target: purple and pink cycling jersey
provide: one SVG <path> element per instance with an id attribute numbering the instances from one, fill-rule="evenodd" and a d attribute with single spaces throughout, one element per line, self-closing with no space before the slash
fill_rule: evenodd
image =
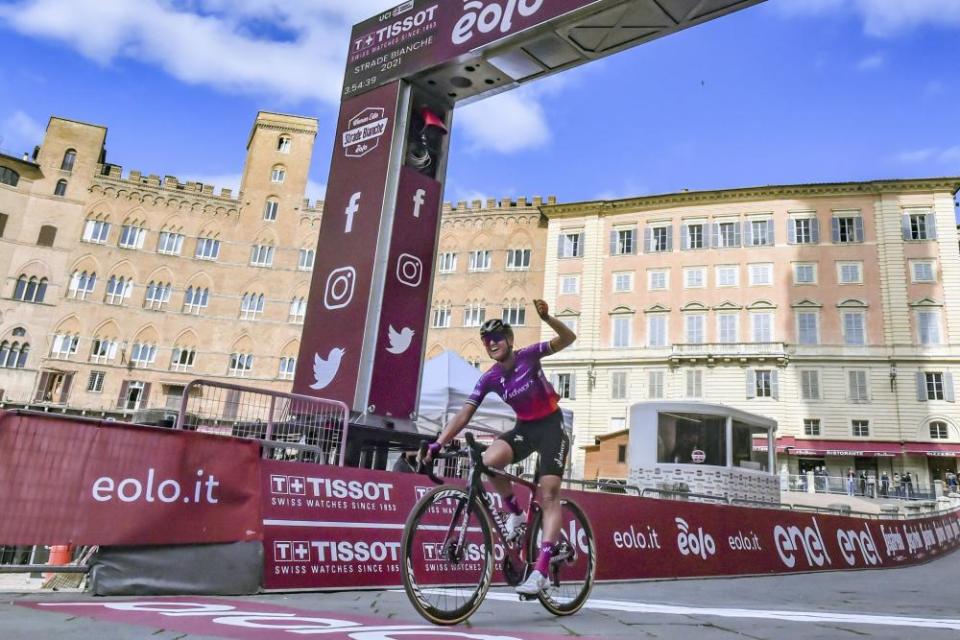
<path id="1" fill-rule="evenodd" d="M 514 368 L 507 372 L 500 363 L 496 363 L 480 377 L 474 390 L 466 402 L 478 407 L 485 396 L 491 392 L 497 393 L 516 413 L 519 421 L 539 420 L 555 412 L 559 405 L 559 396 L 543 374 L 540 359 L 553 353 L 548 341 L 516 350 Z"/>

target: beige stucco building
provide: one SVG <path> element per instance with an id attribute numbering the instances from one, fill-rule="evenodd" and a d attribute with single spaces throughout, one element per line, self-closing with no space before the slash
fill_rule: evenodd
<path id="1" fill-rule="evenodd" d="M 912 471 L 923 480 L 956 469 L 960 432 L 953 377 L 960 361 L 960 258 L 953 200 L 960 178 L 750 188 L 570 204 L 524 198 L 444 205 L 426 357 L 450 348 L 482 368 L 489 365 L 476 332 L 483 320 L 499 316 L 514 323 L 519 345 L 551 337 L 533 311 L 531 301 L 540 296 L 580 335 L 576 345 L 544 362 L 576 420 L 575 470 L 583 472 L 583 448 L 597 437 L 624 430 L 631 403 L 662 398 L 724 403 L 779 421 L 778 451 L 793 471 L 824 465 L 835 475 L 850 467 L 880 472 Z M 176 406 L 187 382 L 199 376 L 289 391 L 305 311 L 322 205 L 303 200 L 318 122 L 310 118 L 260 112 L 249 136 L 240 192 L 127 170 L 105 160 L 106 128 L 52 117 L 35 157 L 0 156 L 0 260 L 7 274 L 0 297 L 0 387 L 4 402 L 128 415 L 138 408 Z"/>
<path id="2" fill-rule="evenodd" d="M 955 400 L 954 378 L 960 359 L 960 264 L 954 202 L 960 178 L 768 187 L 680 194 L 543 207 L 549 226 L 544 294 L 580 334 L 576 346 L 550 360 L 550 368 L 575 415 L 583 444 L 593 445 L 595 436 L 624 429 L 631 403 L 651 399 L 689 399 L 726 404 L 775 419 L 779 423 L 778 450 L 793 472 L 821 465 L 836 476 L 851 468 L 877 474 L 910 471 L 929 486 L 929 476 L 956 469 L 955 457 L 960 453 L 960 417 Z"/>

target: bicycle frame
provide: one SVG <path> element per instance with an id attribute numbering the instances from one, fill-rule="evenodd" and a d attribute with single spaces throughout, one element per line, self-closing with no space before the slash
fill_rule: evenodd
<path id="1" fill-rule="evenodd" d="M 534 517 L 540 508 L 536 500 L 537 483 L 484 464 L 482 458 L 483 452 L 469 433 L 467 437 L 467 450 L 470 460 L 470 469 L 467 476 L 467 490 L 468 496 L 465 513 L 460 513 L 462 506 L 454 513 L 447 534 L 447 540 L 453 535 L 460 519 L 466 525 L 476 505 L 480 506 L 492 523 L 503 545 L 505 554 L 517 569 L 525 567 L 529 560 L 525 558 Z M 527 517 L 524 534 L 510 543 L 506 542 L 507 533 L 505 524 L 493 502 L 492 494 L 483 487 L 482 475 L 493 476 L 503 478 L 513 483 L 522 485 L 531 491 L 530 507 L 527 511 Z M 462 526 L 459 532 L 458 547 L 462 548 L 467 527 Z"/>

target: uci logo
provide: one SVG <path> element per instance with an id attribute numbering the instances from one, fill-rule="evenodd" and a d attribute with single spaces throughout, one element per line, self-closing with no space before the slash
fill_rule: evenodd
<path id="1" fill-rule="evenodd" d="M 677 540 L 679 550 L 684 557 L 688 555 L 699 556 L 703 561 L 716 554 L 716 544 L 714 538 L 709 534 L 705 533 L 701 526 L 695 532 L 690 530 L 690 526 L 683 518 L 677 517 L 675 519 L 679 532 Z"/>
<path id="2" fill-rule="evenodd" d="M 484 34 L 490 33 L 498 29 L 503 34 L 509 33 L 513 26 L 513 19 L 518 12 L 521 17 L 529 17 L 535 14 L 542 6 L 544 0 L 497 0 L 485 3 L 481 0 L 465 0 L 464 7 L 465 13 L 455 24 L 452 39 L 454 44 L 461 45 L 471 40 L 477 31 Z"/>

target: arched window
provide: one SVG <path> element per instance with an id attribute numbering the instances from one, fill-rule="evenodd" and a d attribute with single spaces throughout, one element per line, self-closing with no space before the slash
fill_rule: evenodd
<path id="1" fill-rule="evenodd" d="M 949 439 L 949 431 L 947 423 L 942 421 L 933 421 L 929 423 L 929 433 L 931 439 Z"/>
<path id="2" fill-rule="evenodd" d="M 25 369 L 30 347 L 29 344 L 24 343 L 21 347 L 15 364 L 15 368 Z"/>
<path id="3" fill-rule="evenodd" d="M 0 166 L 0 184 L 5 184 L 14 187 L 18 186 L 19 178 L 19 174 L 15 171 L 7 167 Z"/>
<path id="4" fill-rule="evenodd" d="M 184 298 L 183 313 L 198 315 L 208 306 L 209 298 L 209 288 L 204 288 L 191 286 L 186 290 Z"/>
<path id="5" fill-rule="evenodd" d="M 277 151 L 281 153 L 290 153 L 292 146 L 292 138 L 288 135 L 281 135 L 278 139 Z"/>
<path id="6" fill-rule="evenodd" d="M 63 171 L 72 172 L 74 168 L 75 163 L 77 154 L 76 150 L 72 149 L 68 149 L 64 154 L 60 169 Z"/>
<path id="7" fill-rule="evenodd" d="M 286 170 L 282 165 L 277 165 L 273 167 L 271 174 L 271 182 L 278 184 L 282 184 L 285 180 Z"/>
<path id="8" fill-rule="evenodd" d="M 96 285 L 97 276 L 95 272 L 89 273 L 86 271 L 81 272 L 75 271 L 72 276 L 68 289 L 68 297 L 75 299 L 84 300 L 92 293 Z"/>
<path id="9" fill-rule="evenodd" d="M 54 195 L 59 197 L 63 197 L 66 195 L 67 185 L 67 180 L 62 179 L 57 182 L 55 189 Z"/>
<path id="10" fill-rule="evenodd" d="M 264 210 L 264 220 L 269 221 L 276 221 L 278 216 L 279 202 L 274 196 L 267 199 Z"/>
<path id="11" fill-rule="evenodd" d="M 15 288 L 14 299 L 26 302 L 38 303 L 43 302 L 47 287 L 47 279 L 43 278 L 39 279 L 34 276 L 29 278 L 23 273 L 18 279 Z"/>
<path id="12" fill-rule="evenodd" d="M 0 345 L 0 368 L 25 368 L 31 346 L 27 343 L 12 342 L 4 341 Z"/>
<path id="13" fill-rule="evenodd" d="M 104 303 L 114 305 L 122 305 L 126 299 L 130 297 L 133 287 L 133 282 L 132 278 L 129 279 L 112 275 L 107 283 L 106 293 Z"/>
<path id="14" fill-rule="evenodd" d="M 246 293 L 242 299 L 240 318 L 244 320 L 256 320 L 263 314 L 265 301 L 264 294 L 260 293 Z"/>
<path id="15" fill-rule="evenodd" d="M 23 301 L 27 282 L 27 278 L 25 275 L 21 275 L 17 280 L 14 293 L 14 299 Z"/>
<path id="16" fill-rule="evenodd" d="M 313 269 L 315 260 L 315 249 L 309 248 L 304 248 L 299 251 L 298 269 L 302 271 L 309 271 Z"/>

